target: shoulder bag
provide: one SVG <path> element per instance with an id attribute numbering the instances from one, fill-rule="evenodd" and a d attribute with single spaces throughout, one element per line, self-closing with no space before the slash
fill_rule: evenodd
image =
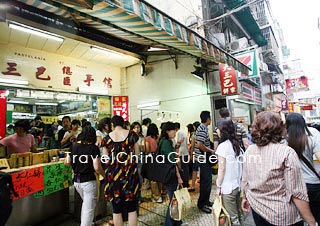
<path id="1" fill-rule="evenodd" d="M 156 152 L 147 154 L 144 159 L 144 160 L 141 173 L 143 177 L 153 181 L 156 181 L 165 184 L 175 183 L 177 181 L 176 172 L 176 164 L 170 163 L 165 155 L 161 155 L 160 153 L 160 149 L 162 141 L 160 141 Z"/>

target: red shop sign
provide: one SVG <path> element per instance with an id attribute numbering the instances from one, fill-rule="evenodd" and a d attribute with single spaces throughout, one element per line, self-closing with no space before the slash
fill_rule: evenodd
<path id="1" fill-rule="evenodd" d="M 113 111 L 113 115 L 117 115 L 122 116 L 125 121 L 129 121 L 129 113 L 128 100 L 128 96 L 114 96 L 113 99 L 113 103 L 112 107 Z"/>
<path id="2" fill-rule="evenodd" d="M 223 96 L 230 95 L 237 95 L 238 93 L 237 79 L 236 70 L 232 67 L 229 66 L 225 64 L 221 64 L 219 65 L 220 73 L 221 92 L 221 93 Z"/>
<path id="3" fill-rule="evenodd" d="M 6 90 L 0 90 L 0 116 L 1 114 L 0 121 L 0 139 L 1 139 L 6 136 Z"/>

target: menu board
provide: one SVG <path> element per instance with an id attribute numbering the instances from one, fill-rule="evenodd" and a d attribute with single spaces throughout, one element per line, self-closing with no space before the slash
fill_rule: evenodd
<path id="1" fill-rule="evenodd" d="M 44 172 L 44 189 L 34 194 L 35 197 L 40 197 L 48 195 L 61 190 L 68 187 L 73 184 L 72 179 L 72 168 L 64 165 L 63 163 L 56 163 L 58 164 L 47 165 L 42 167 Z"/>
<path id="2" fill-rule="evenodd" d="M 21 171 L 11 174 L 13 184 L 14 188 L 18 195 L 18 197 L 13 197 L 14 200 L 24 197 L 44 189 L 44 172 L 42 167 L 35 167 L 37 168 L 33 168 Z"/>

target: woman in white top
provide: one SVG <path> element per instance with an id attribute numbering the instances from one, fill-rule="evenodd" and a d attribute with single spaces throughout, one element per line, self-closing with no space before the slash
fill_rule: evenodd
<path id="1" fill-rule="evenodd" d="M 242 167 L 239 159 L 241 156 L 240 144 L 236 137 L 234 125 L 231 119 L 220 119 L 218 123 L 218 128 L 217 132 L 220 139 L 220 143 L 218 146 L 216 153 L 218 156 L 219 166 L 218 173 L 218 177 L 216 181 L 217 187 L 217 194 L 222 196 L 222 200 L 223 204 L 230 216 L 231 220 L 233 226 L 240 226 L 241 213 L 240 190 L 240 182 L 242 171 Z"/>

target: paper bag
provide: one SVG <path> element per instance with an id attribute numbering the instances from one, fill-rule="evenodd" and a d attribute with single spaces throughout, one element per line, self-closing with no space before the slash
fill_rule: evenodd
<path id="1" fill-rule="evenodd" d="M 170 204 L 170 212 L 171 218 L 177 221 L 180 221 L 182 218 L 183 211 L 190 207 L 191 205 L 191 198 L 187 188 L 184 188 L 180 185 L 178 185 L 177 189 L 174 193 L 172 200 Z"/>
<path id="2" fill-rule="evenodd" d="M 230 216 L 226 210 L 223 206 L 221 196 L 219 195 L 215 200 L 213 207 L 213 212 L 215 225 L 220 226 L 231 226 L 231 223 Z"/>

